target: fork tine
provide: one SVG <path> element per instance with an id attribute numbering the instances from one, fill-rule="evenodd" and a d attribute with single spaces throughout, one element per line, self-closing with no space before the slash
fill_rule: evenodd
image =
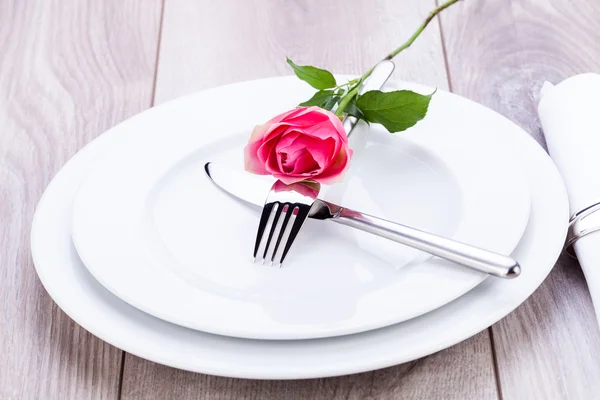
<path id="1" fill-rule="evenodd" d="M 270 259 L 272 265 L 283 238 L 284 237 L 291 218 L 293 214 L 292 205 L 287 203 L 283 212 L 285 214 L 282 223 L 281 228 L 274 246 L 273 245 L 273 250 Z M 286 240 L 287 242 L 287 235 Z"/>
<path id="2" fill-rule="evenodd" d="M 279 203 L 276 202 L 266 205 L 262 213 L 258 229 L 255 243 L 255 247 L 253 255 L 255 261 L 264 261 L 264 254 L 266 250 L 266 246 L 268 242 L 267 238 L 271 239 L 270 238 L 272 230 L 273 222 L 275 218 L 280 205 Z M 268 228 L 269 235 L 264 235 L 264 233 Z M 259 254 L 261 258 L 257 259 L 257 254 Z"/>
<path id="3" fill-rule="evenodd" d="M 290 238 L 293 242 L 293 238 L 290 237 L 291 232 L 294 227 L 299 210 L 298 205 L 289 213 L 290 215 L 288 221 L 282 234 L 280 240 L 277 244 L 276 250 L 273 255 L 273 266 L 280 267 L 283 260 L 283 254 L 286 248 L 288 248 L 288 243 L 290 243 Z"/>
<path id="4" fill-rule="evenodd" d="M 272 186 L 265 203 L 260 219 L 254 249 L 254 262 L 269 260 L 271 265 L 280 266 L 308 216 L 311 208 L 317 199 L 320 188 L 320 183 L 310 181 L 293 183 L 288 185 L 278 180 Z"/>
<path id="5" fill-rule="evenodd" d="M 279 260 L 279 264 L 281 265 L 295 240 L 295 239 L 302 227 L 307 218 L 310 211 L 310 207 L 296 207 L 293 212 L 294 216 L 294 222 L 289 230 L 289 235 L 282 252 Z"/>
<path id="6" fill-rule="evenodd" d="M 275 243 L 278 243 L 280 239 L 288 219 L 289 209 L 290 208 L 289 204 L 282 204 L 281 209 L 276 217 L 276 221 L 269 235 L 269 236 L 263 258 L 272 262 L 274 256 L 277 249 L 277 245 L 273 245 L 274 241 L 272 240 L 275 239 Z"/>

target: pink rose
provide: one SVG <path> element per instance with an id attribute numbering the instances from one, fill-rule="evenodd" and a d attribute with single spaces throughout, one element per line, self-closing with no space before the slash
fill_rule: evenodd
<path id="1" fill-rule="evenodd" d="M 287 184 L 298 182 L 307 179 L 327 184 L 340 181 L 349 164 L 352 153 L 348 146 L 347 135 L 339 118 L 333 113 L 318 107 L 312 107 L 300 107 L 277 116 L 266 123 L 255 128 L 245 149 L 245 169 L 250 172 L 263 175 L 270 174 Z"/>

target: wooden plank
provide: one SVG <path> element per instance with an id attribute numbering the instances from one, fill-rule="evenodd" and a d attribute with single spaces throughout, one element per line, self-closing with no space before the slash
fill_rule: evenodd
<path id="1" fill-rule="evenodd" d="M 360 73 L 370 67 L 407 39 L 435 5 L 433 0 L 417 2 L 408 0 L 398 1 L 340 0 L 321 2 L 317 0 L 287 1 L 249 0 L 242 3 L 233 0 L 217 1 L 167 0 L 165 8 L 155 100 L 157 104 L 182 95 L 210 87 L 246 80 L 293 74 L 285 60 L 286 54 L 298 64 L 310 64 L 330 69 L 339 73 Z M 404 55 L 395 59 L 396 67 L 395 78 L 419 82 L 447 89 L 447 82 L 438 24 L 433 23 Z"/>
<path id="2" fill-rule="evenodd" d="M 94 337 L 71 321 L 52 301 L 39 282 L 32 264 L 29 247 L 29 232 L 34 208 L 50 179 L 76 150 L 114 124 L 150 105 L 155 67 L 161 0 L 53 1 L 36 2 L 15 0 L 2 2 L 0 8 L 0 216 L 0 399 L 115 399 L 118 395 L 122 352 Z"/>
<path id="3" fill-rule="evenodd" d="M 444 351 L 416 361 L 398 366 L 370 372 L 333 378 L 287 381 L 276 381 L 233 379 L 185 372 L 149 362 L 127 354 L 125 366 L 122 398 L 129 400 L 163 399 L 170 398 L 183 400 L 188 399 L 223 399 L 241 400 L 250 399 L 272 400 L 321 399 L 325 400 L 368 399 L 446 399 L 450 400 L 479 399 L 498 399 L 494 380 L 488 332 L 485 332 Z"/>
<path id="4" fill-rule="evenodd" d="M 358 73 L 375 63 L 412 33 L 434 5 L 433 1 L 338 0 L 323 2 L 316 1 L 276 2 L 261 0 L 242 2 L 231 0 L 216 2 L 210 1 L 168 0 L 165 7 L 156 92 L 157 103 L 194 91 L 231 82 L 292 73 L 284 62 L 286 54 L 301 64 L 312 64 L 343 73 Z M 373 372 L 337 378 L 299 381 L 255 381 L 221 378 L 176 370 L 127 355 L 124 369 L 123 399 L 177 398 L 182 399 L 286 399 L 309 398 L 337 399 L 390 398 L 421 399 L 426 398 L 463 399 L 467 398 L 496 399 L 497 395 L 489 336 L 487 331 L 459 345 L 416 362 Z M 447 79 L 438 24 L 434 23 L 405 55 L 397 60 L 395 78 L 416 81 L 447 89 Z"/>
<path id="5" fill-rule="evenodd" d="M 600 32 L 596 29 L 600 13 L 600 3 L 594 0 L 579 0 L 576 7 L 568 0 L 537 1 L 533 0 L 508 1 L 504 0 L 464 1 L 442 17 L 442 28 L 447 49 L 449 70 L 454 91 L 495 109 L 520 125 L 543 145 L 544 141 L 536 112 L 539 90 L 544 80 L 556 83 L 571 75 L 600 70 Z M 574 261 L 563 256 L 549 277 L 533 296 L 514 312 L 492 328 L 497 355 L 502 396 L 506 399 L 596 399 L 600 390 L 600 365 L 596 355 L 600 353 L 600 334 L 583 274 Z"/>

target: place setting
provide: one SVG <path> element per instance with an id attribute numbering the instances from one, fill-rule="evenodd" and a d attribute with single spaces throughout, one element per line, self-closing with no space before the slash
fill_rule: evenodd
<path id="1" fill-rule="evenodd" d="M 35 268 L 46 290 L 63 311 L 86 330 L 118 348 L 148 360 L 189 371 L 240 378 L 295 379 L 334 376 L 383 368 L 423 357 L 467 339 L 506 316 L 530 296 L 550 272 L 562 250 L 569 226 L 569 201 L 560 173 L 546 152 L 519 126 L 484 106 L 438 88 L 393 79 L 393 57 L 407 47 L 401 47 L 360 76 L 335 75 L 323 69 L 287 62 L 294 76 L 261 79 L 217 87 L 167 102 L 127 119 L 88 144 L 65 165 L 48 186 L 36 210 L 30 239 Z"/>

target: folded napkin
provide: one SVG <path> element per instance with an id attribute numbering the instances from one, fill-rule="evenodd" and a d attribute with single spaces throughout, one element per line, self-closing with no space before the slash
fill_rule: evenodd
<path id="1" fill-rule="evenodd" d="M 556 85 L 546 82 L 541 89 L 541 100 L 538 107 L 539 116 L 546 140 L 549 153 L 563 177 L 569 197 L 571 215 L 584 209 L 600 201 L 600 74 L 588 73 L 571 77 Z M 600 231 L 589 234 L 576 242 L 574 248 L 587 281 L 598 319 L 600 322 Z"/>

